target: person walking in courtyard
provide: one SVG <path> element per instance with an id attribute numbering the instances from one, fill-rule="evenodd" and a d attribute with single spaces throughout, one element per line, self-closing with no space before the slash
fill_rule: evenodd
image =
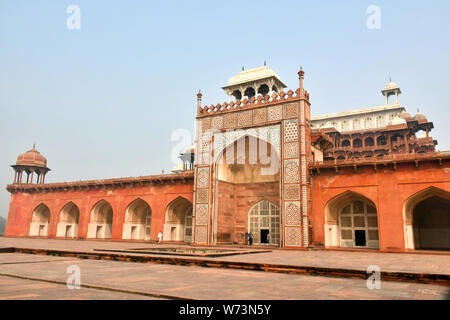
<path id="1" fill-rule="evenodd" d="M 252 232 L 249 232 L 248 235 L 248 241 L 249 245 L 252 245 L 253 243 L 253 236 Z"/>
<path id="2" fill-rule="evenodd" d="M 157 236 L 158 238 L 158 244 L 161 244 L 162 242 L 163 235 L 161 231 L 160 231 Z"/>

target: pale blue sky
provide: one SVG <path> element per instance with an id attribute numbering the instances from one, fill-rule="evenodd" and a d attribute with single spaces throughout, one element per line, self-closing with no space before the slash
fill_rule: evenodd
<path id="1" fill-rule="evenodd" d="M 313 115 L 379 105 L 385 101 L 380 92 L 390 76 L 403 90 L 400 101 L 413 115 L 417 108 L 434 122 L 436 129 L 431 133 L 439 142 L 439 150 L 450 150 L 449 122 L 450 92 L 448 79 L 450 72 L 450 1 L 261 1 L 80 1 L 34 1 L 0 0 L 0 184 L 0 215 L 7 216 L 9 194 L 4 187 L 13 180 L 13 170 L 8 166 L 15 162 L 17 155 L 26 151 L 36 142 L 38 150 L 47 157 L 51 170 L 46 182 L 52 182 L 145 175 L 168 171 L 174 166 L 169 157 L 175 142 L 171 142 L 171 133 L 178 128 L 185 128 L 193 132 L 197 92 L 200 87 L 204 95 L 204 105 L 221 103 L 228 99 L 220 88 L 244 66 L 250 68 L 261 66 L 266 59 L 268 66 L 277 72 L 290 89 L 298 87 L 297 72 L 301 64 L 305 71 L 305 86 L 311 95 Z M 73 3 L 81 8 L 81 30 L 68 30 L 66 9 Z M 381 30 L 368 30 L 366 8 L 373 4 L 381 7 Z"/>

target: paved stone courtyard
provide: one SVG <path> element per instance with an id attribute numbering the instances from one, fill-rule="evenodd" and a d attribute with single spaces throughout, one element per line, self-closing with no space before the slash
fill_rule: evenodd
<path id="1" fill-rule="evenodd" d="M 80 259 L 76 258 L 16 253 L 0 253 L 0 299 L 173 299 L 177 298 L 190 299 L 360 299 L 449 299 L 449 288 L 444 285 L 389 281 L 381 281 L 381 289 L 368 290 L 365 279 L 357 279 L 276 273 L 234 269 L 207 268 L 195 266 L 188 266 Z M 231 256 L 213 259 L 255 261 L 283 264 L 295 264 L 328 265 L 366 269 L 371 263 L 396 272 L 400 270 L 424 272 L 450 273 L 450 256 L 435 254 L 393 254 L 368 252 L 313 251 L 272 250 L 272 252 Z M 49 248 L 64 250 L 80 250 L 89 252 L 95 249 L 117 249 L 154 247 L 154 244 L 123 242 L 36 239 L 15 238 L 0 238 L 0 247 Z M 81 271 L 81 289 L 67 289 L 66 282 L 69 276 L 66 268 L 72 265 L 78 266 Z"/>

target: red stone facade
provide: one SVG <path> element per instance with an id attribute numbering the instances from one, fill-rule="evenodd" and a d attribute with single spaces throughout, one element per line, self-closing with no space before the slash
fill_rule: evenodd
<path id="1" fill-rule="evenodd" d="M 405 113 L 401 114 L 402 121 L 381 128 L 356 132 L 342 132 L 329 128 L 323 130 L 311 129 L 309 94 L 303 88 L 303 70 L 299 74 L 300 88 L 295 91 L 279 92 L 209 107 L 201 107 L 202 94 L 198 93 L 197 132 L 194 167 L 192 163 L 194 148 L 182 156 L 185 171 L 181 173 L 146 177 L 48 184 L 43 181 L 22 183 L 21 174 L 31 167 L 35 172 L 48 170 L 44 161 L 15 165 L 16 175 L 13 184 L 7 186 L 11 198 L 5 235 L 12 237 L 43 236 L 53 238 L 70 234 L 79 239 L 102 238 L 117 240 L 143 240 L 156 241 L 158 232 L 163 232 L 165 241 L 184 241 L 200 245 L 229 244 L 244 244 L 250 228 L 250 214 L 258 225 L 256 239 L 263 244 L 296 248 L 317 247 L 370 248 L 385 251 L 402 251 L 416 249 L 450 249 L 450 153 L 435 151 L 436 142 L 428 135 L 434 124 L 421 115 L 412 117 Z M 263 165 L 259 162 L 248 172 L 249 145 L 251 136 L 259 143 L 265 142 L 278 169 L 270 177 L 253 176 Z M 238 167 L 222 163 L 226 148 L 239 142 L 244 141 L 247 147 L 244 166 Z M 64 210 L 69 202 L 75 211 L 69 214 Z M 415 133 L 421 130 L 427 135 L 416 139 Z M 273 235 L 274 225 L 278 233 Z"/>
<path id="2" fill-rule="evenodd" d="M 48 237 L 56 238 L 58 224 L 62 210 L 68 203 L 73 202 L 79 209 L 78 234 L 76 238 L 87 239 L 88 226 L 93 208 L 99 201 L 105 200 L 112 206 L 113 216 L 111 240 L 122 240 L 123 226 L 127 207 L 137 199 L 142 199 L 150 206 L 152 218 L 151 227 L 151 240 L 156 240 L 159 232 L 163 230 L 167 209 L 174 200 L 181 197 L 192 203 L 193 199 L 193 179 L 192 170 L 182 174 L 167 176 L 142 177 L 137 179 L 117 179 L 111 180 L 89 181 L 78 183 L 47 184 L 41 185 L 9 185 L 8 190 L 12 192 L 7 222 L 5 236 L 18 237 L 29 237 L 30 226 L 33 210 L 41 204 L 45 204 L 50 209 L 50 218 L 48 232 Z"/>

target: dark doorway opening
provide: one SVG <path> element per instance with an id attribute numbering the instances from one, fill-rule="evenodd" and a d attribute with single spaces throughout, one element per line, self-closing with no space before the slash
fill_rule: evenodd
<path id="1" fill-rule="evenodd" d="M 366 231 L 364 230 L 355 230 L 355 246 L 366 246 Z"/>
<path id="2" fill-rule="evenodd" d="M 261 235 L 261 243 L 264 244 L 268 244 L 269 242 L 269 230 L 263 229 L 261 231 L 260 229 Z"/>

